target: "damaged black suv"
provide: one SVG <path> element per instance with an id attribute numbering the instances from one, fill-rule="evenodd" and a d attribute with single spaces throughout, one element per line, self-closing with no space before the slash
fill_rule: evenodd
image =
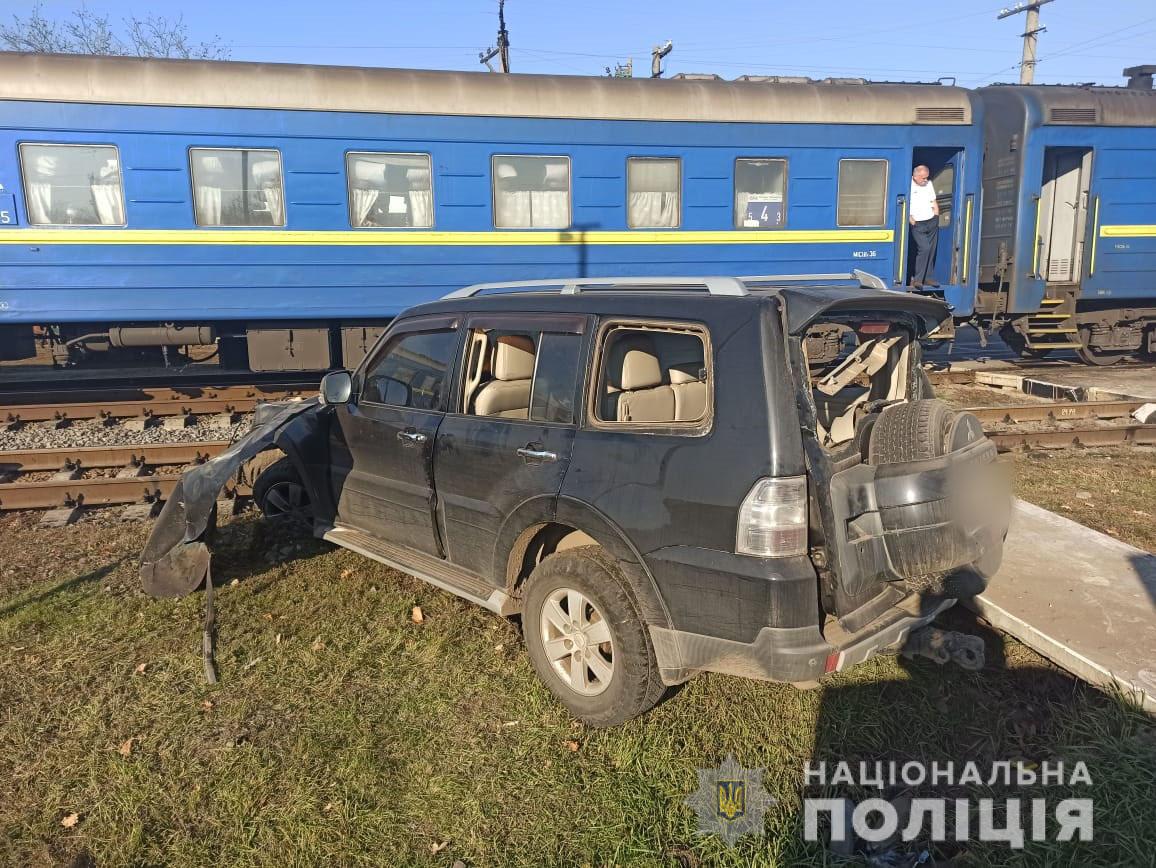
<path id="1" fill-rule="evenodd" d="M 670 688 L 705 670 L 787 682 L 806 682 L 893 649 L 960 597 L 979 592 L 1000 563 L 1010 497 L 995 468 L 996 453 L 974 417 L 934 399 L 920 364 L 920 341 L 951 320 L 941 301 L 882 289 L 867 276 L 821 277 L 571 279 L 471 286 L 398 317 L 355 371 L 327 374 L 318 399 L 269 406 L 250 434 L 225 454 L 187 474 L 159 520 L 141 563 L 145 587 L 158 595 L 187 592 L 204 580 L 209 555 L 203 540 L 218 490 L 254 455 L 266 465 L 252 489 L 265 514 L 307 513 L 316 534 L 507 616 L 519 616 L 532 663 L 545 684 L 575 715 L 594 725 L 614 725 L 648 710 Z"/>

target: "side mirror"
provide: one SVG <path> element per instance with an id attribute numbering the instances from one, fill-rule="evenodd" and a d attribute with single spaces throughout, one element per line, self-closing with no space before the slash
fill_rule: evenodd
<path id="1" fill-rule="evenodd" d="M 320 397 L 322 405 L 339 405 L 348 403 L 352 394 L 352 380 L 350 372 L 344 370 L 328 372 L 320 382 Z"/>

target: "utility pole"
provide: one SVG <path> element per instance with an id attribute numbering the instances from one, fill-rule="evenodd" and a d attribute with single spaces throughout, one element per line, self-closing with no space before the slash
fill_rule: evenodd
<path id="1" fill-rule="evenodd" d="M 667 40 L 664 44 L 656 46 L 652 49 L 652 61 L 651 78 L 660 78 L 663 73 L 661 61 L 672 51 L 673 45 L 671 40 Z"/>
<path id="2" fill-rule="evenodd" d="M 1037 61 L 1037 35 L 1047 30 L 1039 25 L 1039 8 L 1053 0 L 1022 0 L 1014 6 L 1001 10 L 997 17 L 997 21 L 1020 13 L 1026 13 L 1026 28 L 1022 35 L 1023 41 L 1023 50 L 1020 68 L 1020 84 L 1032 84 L 1034 77 L 1034 71 Z"/>
<path id="3" fill-rule="evenodd" d="M 500 60 L 502 73 L 510 73 L 509 54 L 509 40 L 504 17 L 504 6 L 505 0 L 499 0 L 499 26 L 497 42 L 497 47 L 490 47 L 485 51 L 479 53 L 479 62 L 485 65 L 492 72 L 496 71 L 489 63 L 497 56 Z"/>

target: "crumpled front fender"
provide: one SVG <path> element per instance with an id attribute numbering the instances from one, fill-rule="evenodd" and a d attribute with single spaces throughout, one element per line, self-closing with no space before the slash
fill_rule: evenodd
<path id="1" fill-rule="evenodd" d="M 235 477 L 242 463 L 277 443 L 308 415 L 317 413 L 322 407 L 317 397 L 305 400 L 270 403 L 258 408 L 251 430 L 224 452 L 184 473 L 157 518 L 140 560 L 141 584 L 146 593 L 158 597 L 182 597 L 200 586 L 207 574 L 211 555 L 203 537 L 213 521 L 216 501 L 227 483 Z"/>

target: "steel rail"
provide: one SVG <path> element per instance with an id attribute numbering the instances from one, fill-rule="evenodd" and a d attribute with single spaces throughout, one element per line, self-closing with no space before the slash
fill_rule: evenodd
<path id="1" fill-rule="evenodd" d="M 197 442 L 137 445 L 56 448 L 51 449 L 13 450 L 0 452 L 0 474 L 52 471 L 80 471 L 97 468 L 139 468 L 200 463 L 225 451 L 231 444 L 227 441 L 199 441 Z"/>
<path id="2" fill-rule="evenodd" d="M 1000 406 L 991 406 L 968 408 L 966 412 L 974 414 L 981 422 L 1010 424 L 1026 422 L 1061 422 L 1069 420 L 1098 419 L 1114 419 L 1128 417 L 1146 402 L 1140 401 L 1102 401 L 1098 402 L 1055 402 Z"/>
<path id="3" fill-rule="evenodd" d="M 228 387 L 220 389 L 141 389 L 136 397 L 105 400 L 49 402 L 33 404 L 17 403 L 0 404 L 0 423 L 15 424 L 42 421 L 64 422 L 77 420 L 214 414 L 232 412 L 250 412 L 260 403 L 301 396 L 302 390 L 265 390 L 258 387 Z"/>
<path id="4" fill-rule="evenodd" d="M 1026 448 L 1058 449 L 1073 446 L 1095 447 L 1125 445 L 1156 445 L 1156 424 L 1135 424 L 1135 425 L 1089 428 L 1077 428 L 1062 430 L 991 432 L 987 433 L 988 439 L 992 441 L 1000 452 Z"/>
<path id="5" fill-rule="evenodd" d="M 0 484 L 0 511 L 140 503 L 148 503 L 165 500 L 172 492 L 180 478 L 180 473 L 138 477 L 49 480 L 34 482 Z M 247 486 L 237 486 L 232 489 L 236 494 L 245 495 L 251 493 Z"/>

